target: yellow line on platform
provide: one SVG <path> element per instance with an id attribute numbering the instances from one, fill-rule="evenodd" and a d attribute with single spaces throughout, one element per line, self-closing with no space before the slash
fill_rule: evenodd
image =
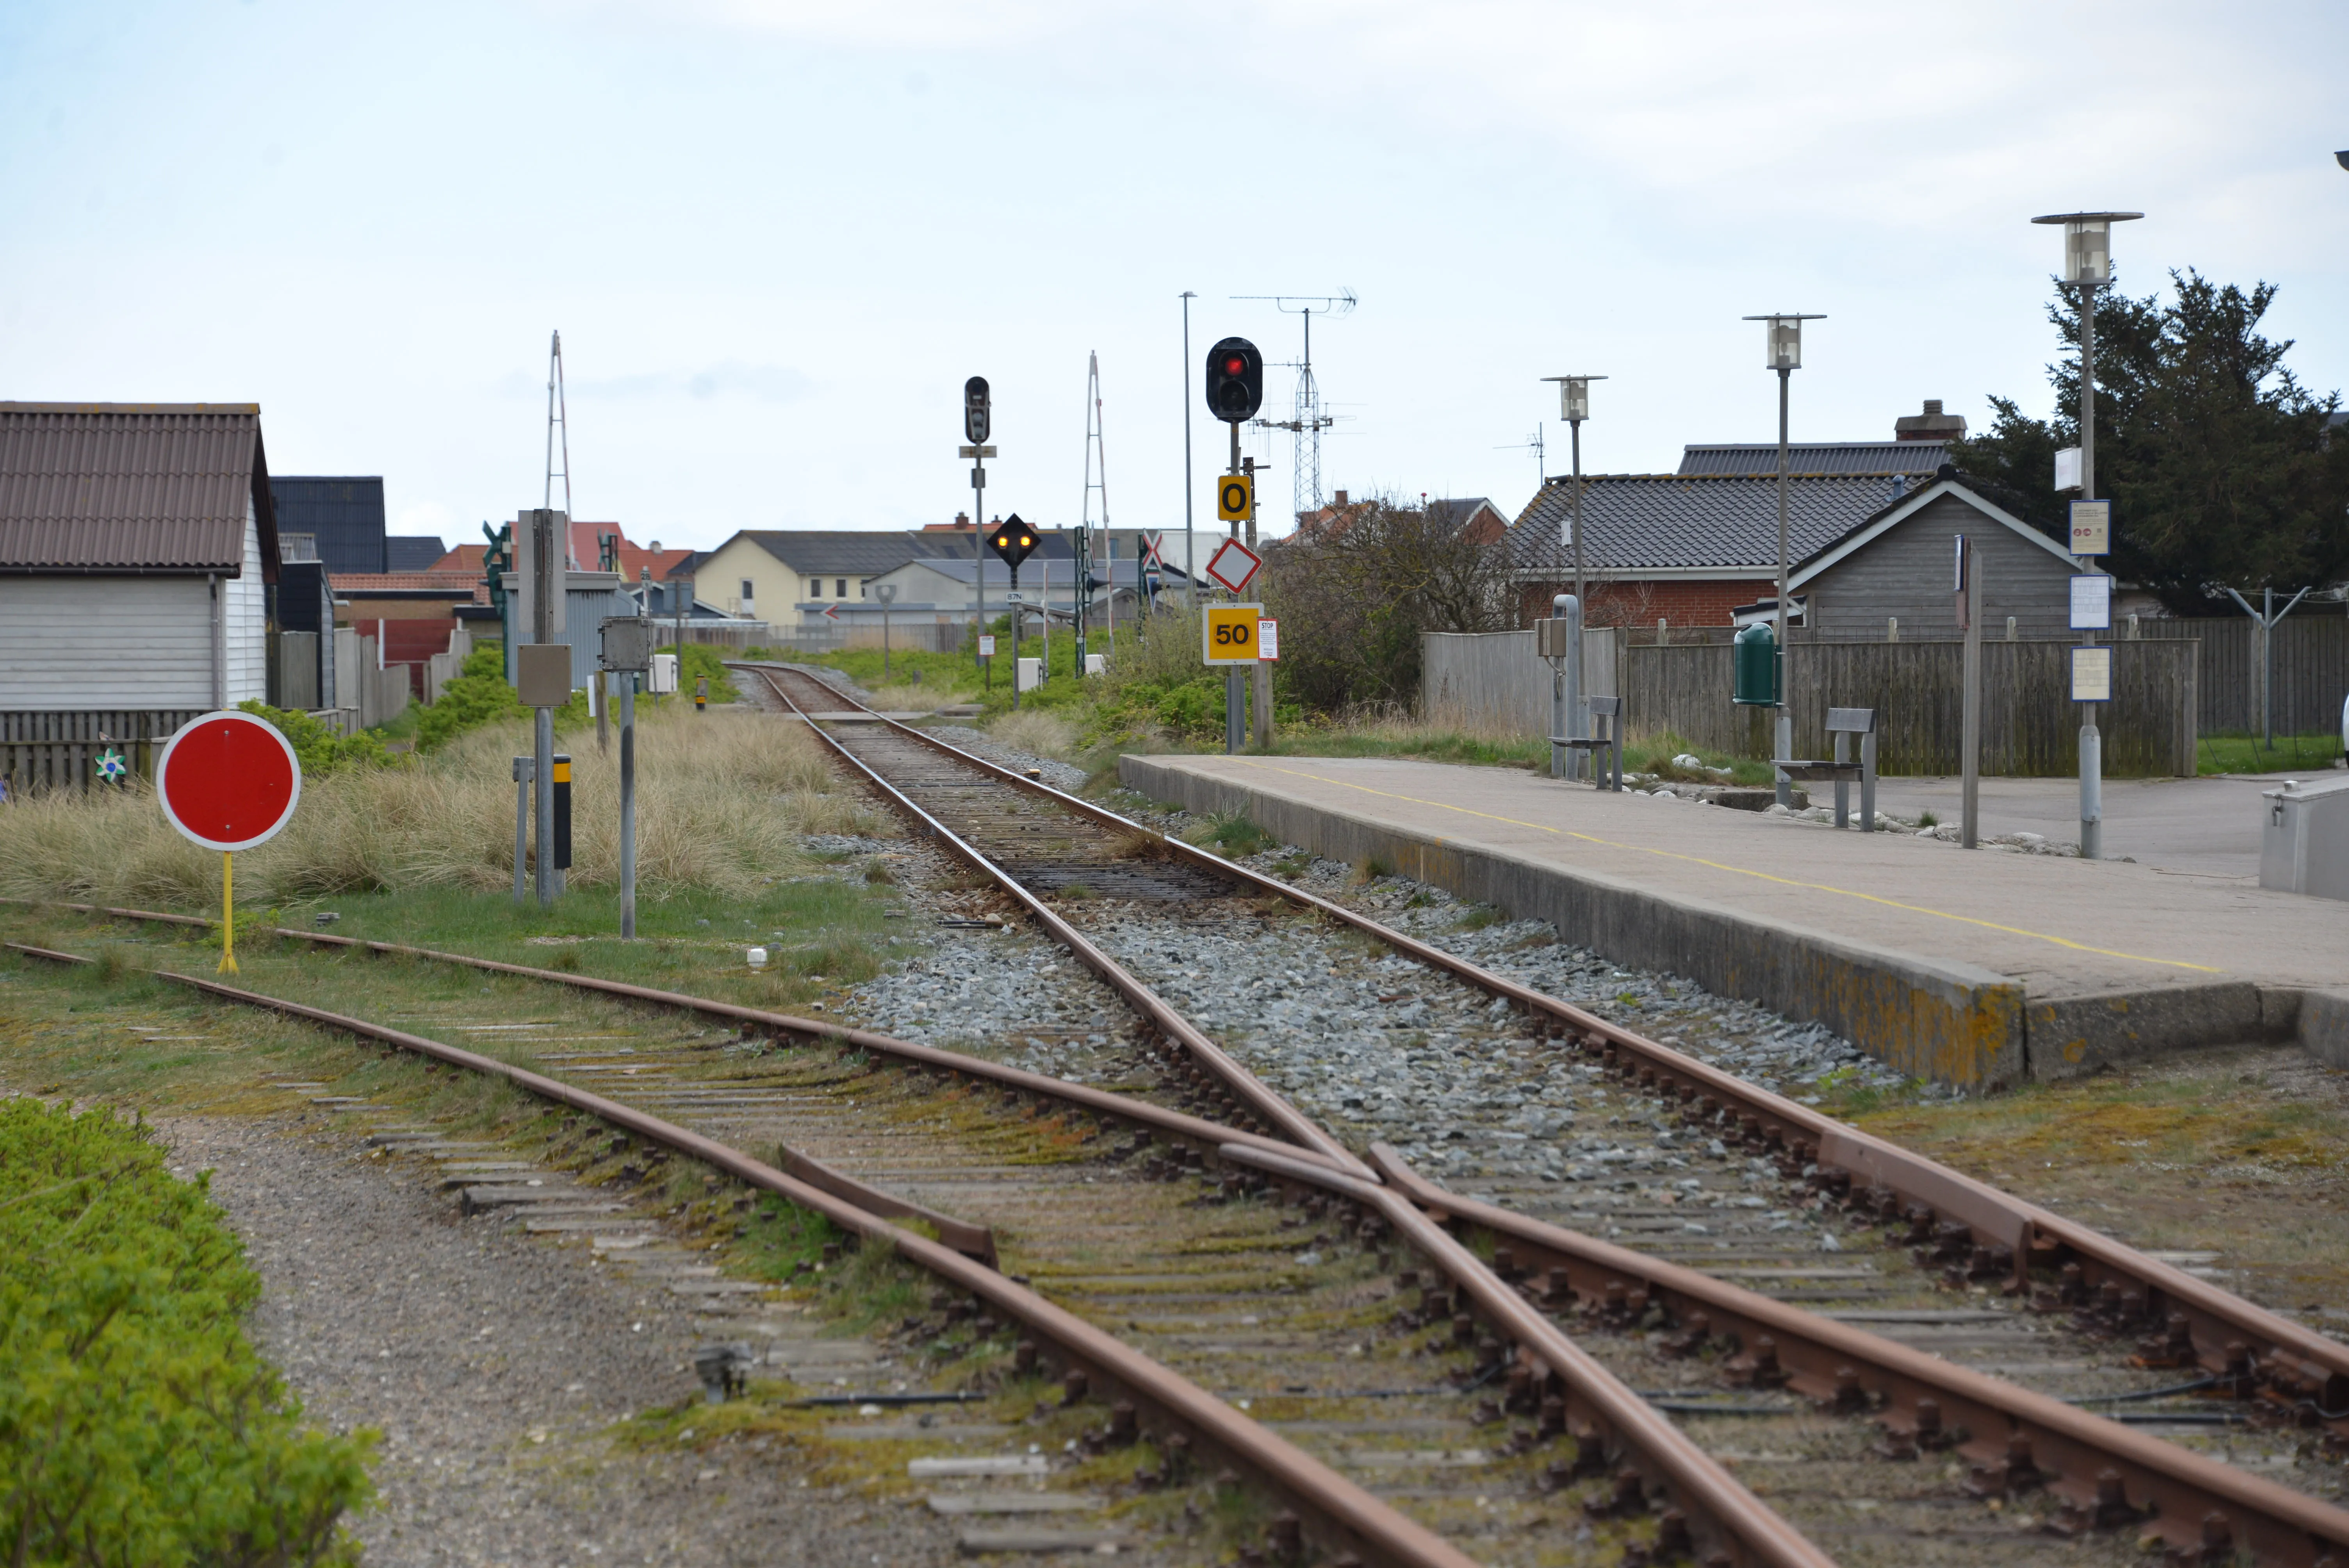
<path id="1" fill-rule="evenodd" d="M 2065 949 L 2139 963 L 2218 974 L 2227 972 L 2217 967 L 2101 948 L 2051 934 L 1823 883 L 1802 881 L 1696 856 L 1603 839 L 1594 835 L 1383 790 L 1341 779 L 1332 779 L 1292 769 L 1278 768 L 1254 758 L 1237 758 L 1246 765 L 1400 801 L 1433 808 L 1608 847 L 1684 861 L 1783 885 L 1833 894 L 2049 943 Z"/>

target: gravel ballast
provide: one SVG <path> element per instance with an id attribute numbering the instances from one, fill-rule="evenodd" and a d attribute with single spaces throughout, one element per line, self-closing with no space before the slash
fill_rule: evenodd
<path id="1" fill-rule="evenodd" d="M 261 1350 L 281 1368 L 312 1421 L 335 1430 L 379 1429 L 378 1507 L 351 1521 L 369 1564 L 470 1564 L 564 1568 L 621 1563 L 928 1563 L 956 1560 L 951 1531 L 900 1502 L 868 1503 L 809 1482 L 777 1456 L 730 1441 L 688 1453 L 619 1445 L 610 1429 L 634 1413 L 691 1400 L 699 1388 L 687 1358 L 697 1336 L 686 1310 L 591 1259 L 586 1246 L 556 1246 L 493 1218 L 460 1219 L 453 1198 L 429 1190 L 427 1166 L 361 1149 L 353 1134 L 291 1119 L 179 1118 L 161 1124 L 180 1175 L 212 1169 L 212 1189 L 264 1283 L 252 1328 Z"/>

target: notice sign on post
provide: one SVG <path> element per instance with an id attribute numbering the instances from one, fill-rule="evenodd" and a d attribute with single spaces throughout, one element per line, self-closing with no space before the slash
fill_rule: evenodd
<path id="1" fill-rule="evenodd" d="M 2111 627 L 2111 577 L 2101 573 L 2078 573 L 2070 578 L 2070 628 L 2076 630 L 2104 630 Z"/>
<path id="2" fill-rule="evenodd" d="M 2109 552 L 2110 500 L 2077 500 L 2069 503 L 2070 532 L 2070 552 L 2076 556 L 2102 555 Z"/>
<path id="3" fill-rule="evenodd" d="M 991 634 L 980 634 L 978 639 L 978 653 L 980 657 L 990 658 L 996 655 L 996 637 Z"/>
<path id="4" fill-rule="evenodd" d="M 1277 620 L 1266 618 L 1258 620 L 1258 659 L 1265 662 L 1278 662 L 1279 657 L 1278 645 L 1278 624 Z"/>
<path id="5" fill-rule="evenodd" d="M 1259 603 L 1206 605 L 1203 616 L 1203 662 L 1209 665 L 1255 665 L 1258 657 L 1258 630 L 1263 606 Z"/>
<path id="6" fill-rule="evenodd" d="M 2106 646 L 2081 646 L 2071 649 L 2071 700 L 2079 703 L 2099 703 L 2111 701 L 2113 648 Z"/>

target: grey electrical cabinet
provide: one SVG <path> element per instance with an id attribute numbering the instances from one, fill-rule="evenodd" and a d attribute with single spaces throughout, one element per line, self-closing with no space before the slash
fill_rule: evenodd
<path id="1" fill-rule="evenodd" d="M 2265 811 L 2261 842 L 2261 885 L 2264 888 L 2349 901 L 2349 775 L 2314 781 L 2288 781 L 2282 789 L 2264 792 Z"/>

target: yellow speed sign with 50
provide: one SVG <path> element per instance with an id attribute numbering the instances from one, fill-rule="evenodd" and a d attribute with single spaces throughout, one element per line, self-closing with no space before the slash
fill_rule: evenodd
<path id="1" fill-rule="evenodd" d="M 1257 624 L 1264 607 L 1259 603 L 1226 603 L 1206 605 L 1203 619 L 1203 662 L 1208 665 L 1253 665 L 1258 660 Z"/>

